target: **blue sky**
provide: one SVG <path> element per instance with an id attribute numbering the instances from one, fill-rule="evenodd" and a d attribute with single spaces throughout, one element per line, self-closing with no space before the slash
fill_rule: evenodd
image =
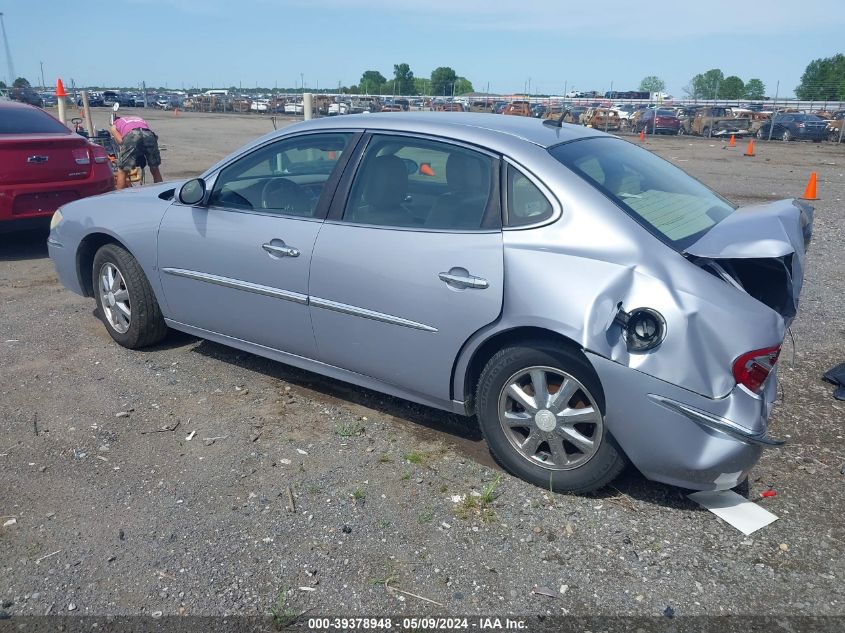
<path id="1" fill-rule="evenodd" d="M 356 84 L 364 70 L 376 69 L 389 78 L 396 63 L 407 62 L 417 77 L 428 77 L 437 66 L 450 66 L 473 82 L 475 89 L 503 93 L 524 91 L 530 78 L 532 92 L 563 93 L 564 87 L 582 90 L 635 90 L 644 76 L 654 74 L 665 80 L 668 92 L 679 97 L 694 74 L 716 67 L 745 79 L 762 78 L 771 97 L 780 80 L 780 95 L 790 96 L 809 60 L 845 51 L 845 12 L 841 0 L 777 0 L 678 2 L 510 0 L 133 0 L 66 2 L 62 0 L 0 0 L 16 74 L 40 84 L 40 61 L 47 84 L 54 85 L 57 76 L 80 85 L 135 86 L 142 81 L 175 89 L 233 85 L 294 87 L 303 79 L 308 88 Z M 3 49 L 0 76 L 8 75 Z"/>

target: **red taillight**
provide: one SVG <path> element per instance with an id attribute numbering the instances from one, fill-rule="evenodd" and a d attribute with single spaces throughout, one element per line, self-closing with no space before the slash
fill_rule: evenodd
<path id="1" fill-rule="evenodd" d="M 90 164 L 90 157 L 87 148 L 83 147 L 84 148 L 80 148 L 72 150 L 72 154 L 76 164 L 81 165 L 86 165 Z"/>
<path id="2" fill-rule="evenodd" d="M 89 148 L 95 163 L 106 163 L 108 160 L 108 155 L 106 151 L 102 146 L 95 144 L 91 144 Z"/>
<path id="3" fill-rule="evenodd" d="M 775 346 L 745 353 L 736 359 L 733 364 L 732 371 L 734 377 L 737 382 L 755 393 L 760 393 L 764 383 L 777 361 L 780 351 L 780 346 Z"/>

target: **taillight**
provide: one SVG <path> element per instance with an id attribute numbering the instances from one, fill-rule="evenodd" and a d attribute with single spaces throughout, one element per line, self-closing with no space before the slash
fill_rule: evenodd
<path id="1" fill-rule="evenodd" d="M 72 154 L 75 161 L 78 165 L 86 165 L 90 164 L 90 157 L 87 148 L 81 148 L 72 150 Z"/>
<path id="2" fill-rule="evenodd" d="M 108 155 L 104 147 L 96 144 L 91 144 L 89 148 L 95 163 L 106 163 L 108 160 Z"/>
<path id="3" fill-rule="evenodd" d="M 754 393 L 760 393 L 769 374 L 776 363 L 780 352 L 780 345 L 748 352 L 738 357 L 733 363 L 732 372 L 737 383 L 744 386 Z"/>

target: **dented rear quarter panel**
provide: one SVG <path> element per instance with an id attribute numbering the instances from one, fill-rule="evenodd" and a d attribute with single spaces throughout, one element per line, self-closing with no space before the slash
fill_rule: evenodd
<path id="1" fill-rule="evenodd" d="M 687 258 L 652 236 L 596 189 L 555 161 L 541 147 L 531 159 L 532 171 L 549 186 L 562 206 L 561 218 L 543 227 L 504 231 L 505 296 L 501 321 L 479 333 L 464 353 L 469 354 L 492 334 L 522 326 L 533 326 L 555 331 L 575 341 L 585 350 L 708 398 L 723 398 L 737 386 L 732 374 L 732 361 L 747 351 L 780 344 L 786 331 L 782 317 L 769 307 L 690 262 Z M 654 308 L 664 316 L 667 328 L 665 340 L 656 348 L 644 353 L 628 353 L 621 327 L 613 322 L 620 303 L 626 311 L 640 307 Z"/>

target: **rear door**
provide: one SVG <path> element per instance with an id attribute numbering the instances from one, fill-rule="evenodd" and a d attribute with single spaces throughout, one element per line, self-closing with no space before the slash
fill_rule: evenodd
<path id="1" fill-rule="evenodd" d="M 311 314 L 320 360 L 440 400 L 449 400 L 452 365 L 462 345 L 476 331 L 500 316 L 503 292 L 503 253 L 498 185 L 499 160 L 496 156 L 454 143 L 412 136 L 373 135 L 363 153 L 356 170 L 339 189 L 329 217 L 320 232 L 314 250 L 309 288 Z"/>

